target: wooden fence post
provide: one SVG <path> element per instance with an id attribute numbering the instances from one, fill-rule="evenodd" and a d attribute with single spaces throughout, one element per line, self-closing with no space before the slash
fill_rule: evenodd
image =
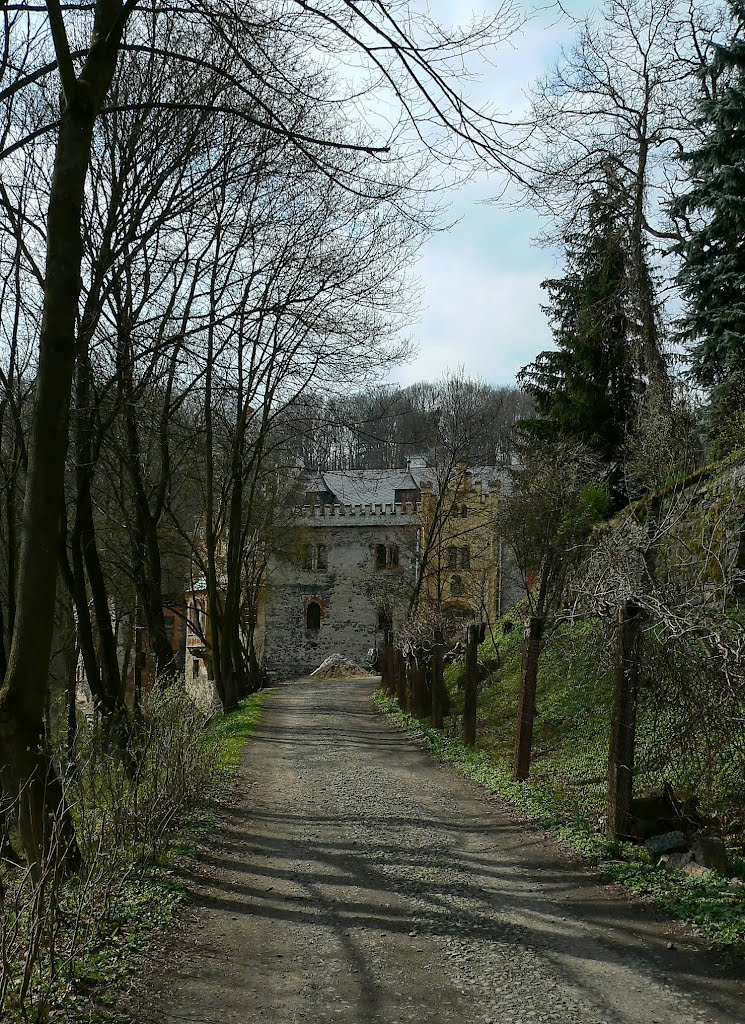
<path id="1" fill-rule="evenodd" d="M 435 629 L 434 634 L 434 643 L 432 657 L 432 725 L 438 729 L 442 729 L 444 722 L 444 697 L 443 690 L 444 686 L 443 675 L 443 635 L 441 629 Z"/>
<path id="2" fill-rule="evenodd" d="M 526 635 L 520 683 L 514 765 L 514 779 L 522 781 L 529 777 L 531 759 L 533 728 L 536 709 L 536 698 L 537 678 L 540 644 L 543 628 L 543 619 L 536 616 L 530 616 Z"/>
<path id="3" fill-rule="evenodd" d="M 400 648 L 393 648 L 393 660 L 395 676 L 395 683 L 396 695 L 399 706 L 404 711 L 408 711 L 408 697 L 406 675 L 406 663 Z"/>
<path id="4" fill-rule="evenodd" d="M 474 746 L 476 739 L 478 680 L 478 649 L 480 626 L 473 624 L 467 627 L 466 636 L 464 699 L 463 728 L 463 740 L 466 745 Z"/>
<path id="5" fill-rule="evenodd" d="M 383 690 L 391 696 L 394 692 L 394 682 L 392 674 L 392 635 L 390 631 L 386 630 L 383 636 L 383 642 L 380 654 L 381 685 Z"/>
<path id="6" fill-rule="evenodd" d="M 617 653 L 614 677 L 614 692 L 609 753 L 607 820 L 607 834 L 612 840 L 628 835 L 631 804 L 633 796 L 633 780 L 635 753 L 635 737 L 640 659 L 642 614 L 638 606 L 629 601 L 619 607 L 618 615 Z"/>
<path id="7" fill-rule="evenodd" d="M 416 717 L 421 718 L 425 716 L 427 711 L 426 700 L 425 667 L 421 657 L 418 661 L 414 661 L 412 676 L 412 707 L 413 713 Z"/>

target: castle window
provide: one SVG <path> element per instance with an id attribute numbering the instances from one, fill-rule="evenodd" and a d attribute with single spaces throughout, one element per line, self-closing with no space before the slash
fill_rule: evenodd
<path id="1" fill-rule="evenodd" d="M 195 678 L 199 676 L 200 666 L 200 659 L 192 659 L 192 677 Z"/>
<path id="2" fill-rule="evenodd" d="M 320 604 L 316 601 L 312 601 L 308 603 L 306 610 L 306 629 L 314 631 L 318 631 L 320 628 L 321 610 Z"/>
<path id="3" fill-rule="evenodd" d="M 463 547 L 461 550 L 461 568 L 466 569 L 470 567 L 470 547 Z"/>
<path id="4" fill-rule="evenodd" d="M 328 557 L 326 545 L 321 544 L 316 545 L 311 545 L 307 546 L 305 554 L 305 567 L 309 570 L 325 570 L 328 565 Z"/>
<path id="5" fill-rule="evenodd" d="M 398 567 L 400 558 L 398 545 L 392 544 L 387 546 L 384 544 L 378 544 L 374 546 L 375 562 L 376 568 L 381 569 L 389 569 Z"/>
<path id="6" fill-rule="evenodd" d="M 384 633 L 393 629 L 393 621 L 391 613 L 389 609 L 383 608 L 378 610 L 378 631 Z"/>
<path id="7" fill-rule="evenodd" d="M 452 597 L 459 597 L 463 595 L 464 589 L 462 578 L 458 575 L 453 575 L 450 580 L 450 592 Z"/>
<path id="8" fill-rule="evenodd" d="M 458 549 L 455 547 L 449 547 L 446 552 L 447 560 L 447 564 L 448 568 L 456 568 L 458 563 Z"/>

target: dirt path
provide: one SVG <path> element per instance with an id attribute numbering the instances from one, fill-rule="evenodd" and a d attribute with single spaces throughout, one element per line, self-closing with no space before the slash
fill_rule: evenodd
<path id="1" fill-rule="evenodd" d="M 629 906 L 623 896 L 574 863 L 495 800 L 432 759 L 373 710 L 369 700 L 371 680 L 295 684 L 268 700 L 262 725 L 248 748 L 243 781 L 235 804 L 207 856 L 208 877 L 194 874 L 195 910 L 157 969 L 148 1003 L 153 1021 L 170 1024 L 329 1022 L 493 1022 L 497 1024 L 697 1024 L 704 1022 L 745 1022 L 745 989 L 739 968 L 723 966 L 643 908 Z"/>

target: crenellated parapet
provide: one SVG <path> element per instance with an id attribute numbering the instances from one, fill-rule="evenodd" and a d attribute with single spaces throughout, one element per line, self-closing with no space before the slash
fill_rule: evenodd
<path id="1" fill-rule="evenodd" d="M 318 504 L 300 506 L 296 508 L 296 514 L 305 518 L 323 518 L 334 517 L 338 518 L 347 517 L 362 518 L 389 516 L 418 516 L 420 511 L 420 503 L 407 502 L 399 503 L 349 504 Z"/>

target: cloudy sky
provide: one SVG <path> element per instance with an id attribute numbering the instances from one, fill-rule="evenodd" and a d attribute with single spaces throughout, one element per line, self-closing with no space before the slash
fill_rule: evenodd
<path id="1" fill-rule="evenodd" d="M 450 213 L 459 220 L 449 231 L 437 234 L 426 242 L 418 269 L 423 291 L 421 320 L 412 332 L 419 351 L 412 361 L 393 372 L 392 379 L 405 384 L 416 380 L 437 378 L 447 370 L 463 366 L 466 372 L 497 384 L 513 383 L 516 371 L 550 344 L 550 331 L 540 308 L 543 297 L 539 283 L 557 270 L 556 254 L 533 244 L 541 225 L 535 214 L 504 203 L 488 202 L 499 192 L 499 183 L 483 174 L 454 194 Z M 573 36 L 572 26 L 557 19 L 556 11 L 547 8 L 535 14 L 496 55 L 493 67 L 485 64 L 477 94 L 492 97 L 502 113 L 516 114 L 524 103 L 524 90 L 557 58 L 561 46 Z M 497 11 L 499 0 L 430 0 L 431 14 L 446 26 L 466 22 L 472 12 Z M 578 16 L 599 5 L 601 0 L 566 0 L 565 9 Z M 518 0 L 527 12 L 534 6 L 525 0 Z"/>

